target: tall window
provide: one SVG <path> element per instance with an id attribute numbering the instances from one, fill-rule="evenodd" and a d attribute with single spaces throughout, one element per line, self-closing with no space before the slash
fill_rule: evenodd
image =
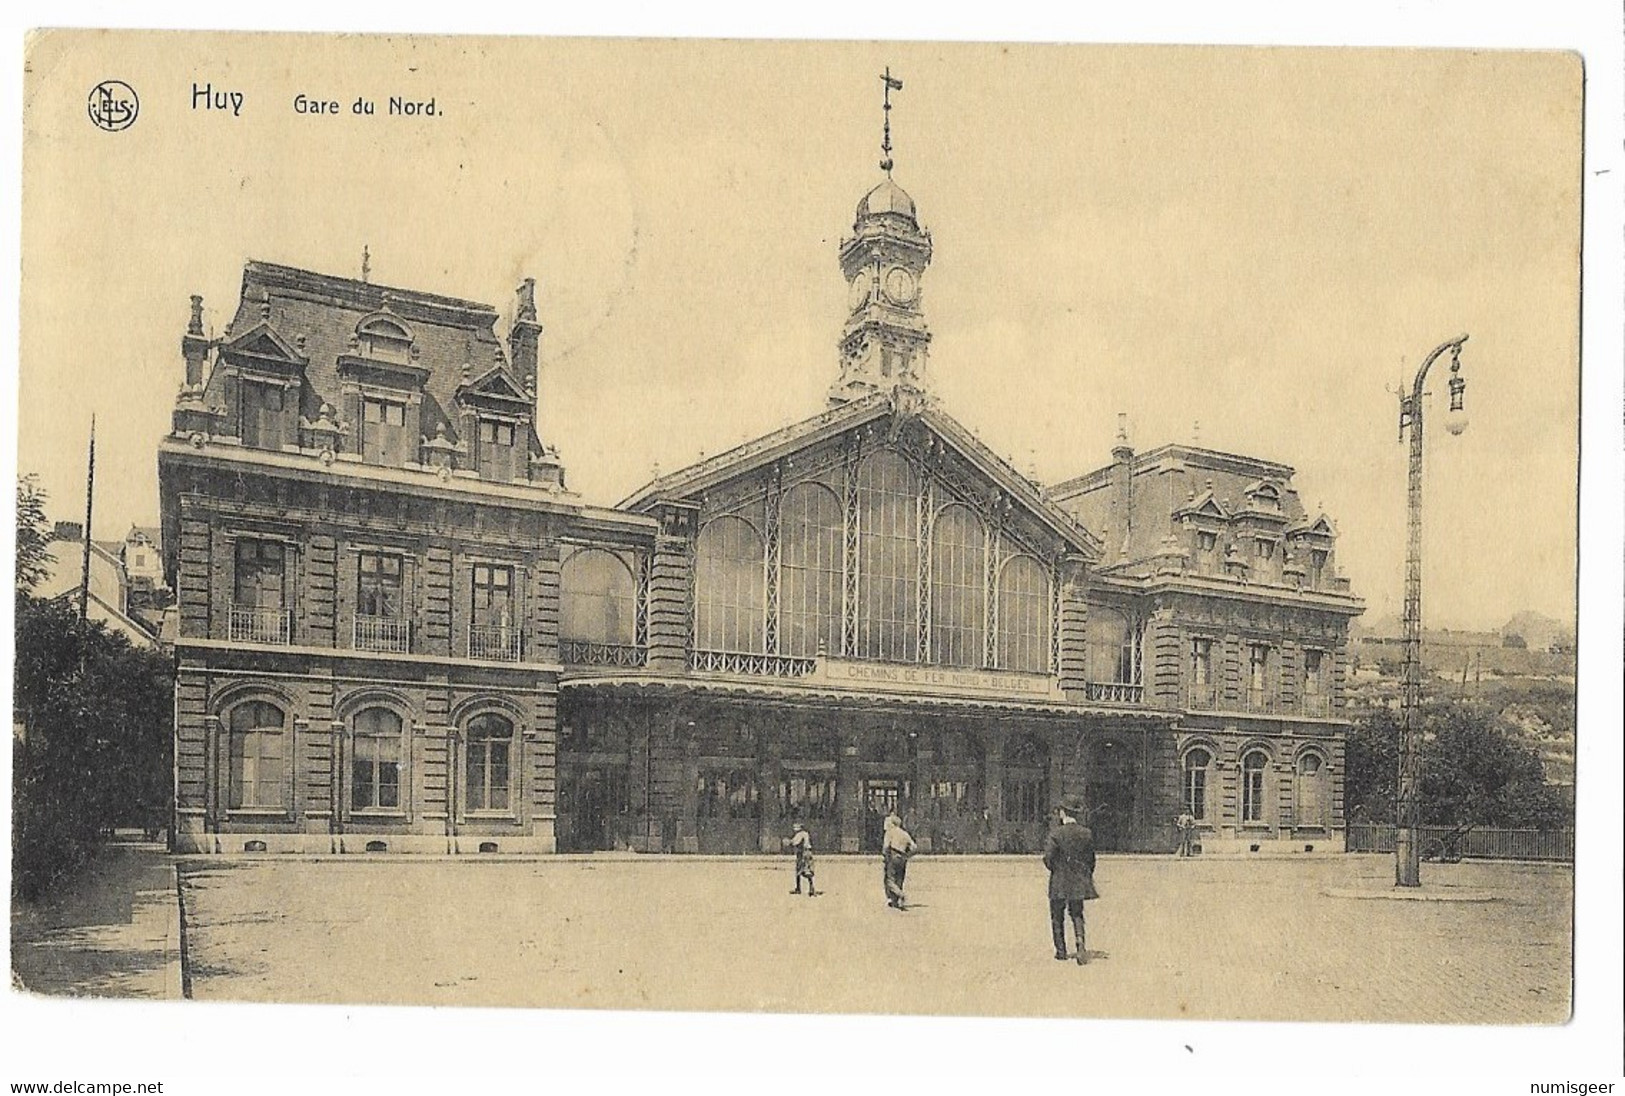
<path id="1" fill-rule="evenodd" d="M 1126 615 L 1113 609 L 1093 609 L 1088 620 L 1090 680 L 1100 682 L 1138 684 L 1141 676 L 1139 636 Z"/>
<path id="2" fill-rule="evenodd" d="M 764 550 L 761 538 L 753 527 L 738 517 L 724 516 L 709 522 L 700 532 L 696 547 L 696 574 L 695 639 L 698 649 L 762 654 L 764 646 L 765 589 Z"/>
<path id="3" fill-rule="evenodd" d="M 513 724 L 507 719 L 494 713 L 476 716 L 467 726 L 465 752 L 465 807 L 468 812 L 509 810 L 510 802 L 511 751 L 513 738 Z"/>
<path id="4" fill-rule="evenodd" d="M 1183 805 L 1185 811 L 1198 820 L 1206 820 L 1208 816 L 1208 787 L 1212 756 L 1208 749 L 1194 748 L 1186 753 L 1183 762 Z"/>
<path id="5" fill-rule="evenodd" d="M 511 422 L 485 419 L 481 419 L 478 428 L 478 457 L 480 478 L 502 482 L 509 482 L 516 478 L 518 467 L 515 424 Z"/>
<path id="6" fill-rule="evenodd" d="M 230 809 L 280 809 L 284 807 L 286 794 L 285 713 L 273 704 L 260 701 L 251 701 L 233 707 L 229 717 L 229 784 L 227 802 Z"/>
<path id="7" fill-rule="evenodd" d="M 1322 585 L 1329 554 L 1325 549 L 1311 549 L 1309 556 L 1308 581 L 1312 588 L 1318 588 Z"/>
<path id="8" fill-rule="evenodd" d="M 401 762 L 403 722 L 399 715 L 386 708 L 368 708 L 355 715 L 353 727 L 351 806 L 356 810 L 396 809 L 400 807 Z"/>
<path id="9" fill-rule="evenodd" d="M 1304 705 L 1310 714 L 1319 714 L 1324 712 L 1327 707 L 1323 669 L 1324 665 L 1324 652 L 1317 649 L 1305 649 L 1303 653 L 1303 684 L 1302 688 Z"/>
<path id="10" fill-rule="evenodd" d="M 1324 827 L 1326 823 L 1326 771 L 1323 759 L 1318 754 L 1310 752 L 1300 757 L 1297 764 L 1297 778 L 1295 823 L 1301 827 Z"/>
<path id="11" fill-rule="evenodd" d="M 367 463 L 397 467 L 403 465 L 410 453 L 405 428 L 405 403 L 369 397 L 363 400 L 362 448 L 363 458 Z"/>
<path id="12" fill-rule="evenodd" d="M 280 610 L 284 608 L 284 585 L 285 547 L 278 541 L 245 539 L 237 542 L 235 551 L 234 604 L 238 608 L 269 610 Z"/>
<path id="13" fill-rule="evenodd" d="M 402 616 L 403 602 L 402 590 L 403 562 L 400 557 L 373 552 L 363 552 L 359 554 L 358 573 L 358 594 L 357 611 L 361 616 L 396 618 Z"/>
<path id="14" fill-rule="evenodd" d="M 1270 691 L 1270 674 L 1271 648 L 1264 644 L 1251 644 L 1249 650 L 1248 701 L 1254 707 L 1265 707 L 1272 699 Z"/>
<path id="15" fill-rule="evenodd" d="M 631 645 L 636 642 L 637 586 L 627 562 L 612 553 L 598 548 L 587 548 L 575 552 L 566 559 L 561 570 L 562 590 L 560 632 L 561 638 L 604 644 Z"/>
<path id="16" fill-rule="evenodd" d="M 1197 570 L 1204 572 L 1211 572 L 1216 569 L 1217 551 L 1217 534 L 1212 531 L 1198 531 L 1196 536 L 1197 544 Z"/>
<path id="17" fill-rule="evenodd" d="M 506 629 L 514 625 L 514 610 L 513 571 L 511 567 L 486 564 L 475 564 L 472 569 L 472 608 L 476 627 Z"/>
<path id="18" fill-rule="evenodd" d="M 843 521 L 841 505 L 835 493 L 821 484 L 799 483 L 784 494 L 780 506 L 780 644 L 783 654 L 799 657 L 815 656 L 821 641 L 828 653 L 839 655 L 842 617 Z"/>
<path id="19" fill-rule="evenodd" d="M 1213 640 L 1199 636 L 1191 641 L 1191 681 L 1194 686 L 1210 686 L 1214 681 L 1212 658 Z"/>
<path id="20" fill-rule="evenodd" d="M 1006 822 L 1042 822 L 1047 818 L 1050 804 L 1048 794 L 1048 751 L 1037 739 L 1022 736 L 1012 741 L 1006 752 L 1005 777 L 1003 793 L 1003 812 Z"/>
<path id="21" fill-rule="evenodd" d="M 917 586 L 919 480 L 913 468 L 897 453 L 880 450 L 865 459 L 859 469 L 859 537 L 858 560 L 859 608 L 857 650 L 859 657 L 913 662 L 917 656 L 918 626 L 916 608 Z"/>
<path id="22" fill-rule="evenodd" d="M 281 384 L 246 381 L 240 387 L 241 414 L 241 438 L 245 446 L 279 450 L 284 440 L 284 432 L 286 392 Z"/>
<path id="23" fill-rule="evenodd" d="M 1242 766 L 1242 790 L 1241 821 L 1245 823 L 1262 823 L 1265 819 L 1265 774 L 1267 766 L 1267 757 L 1262 751 L 1254 750 L 1244 756 Z"/>
<path id="24" fill-rule="evenodd" d="M 1002 568 L 999 581 L 997 664 L 1002 669 L 1038 673 L 1048 672 L 1050 668 L 1050 600 L 1049 577 L 1036 559 L 1023 555 L 1012 558 Z"/>
<path id="25" fill-rule="evenodd" d="M 937 517 L 932 530 L 931 661 L 944 665 L 979 667 L 983 665 L 986 535 L 982 521 L 967 507 L 956 503 L 944 509 Z"/>

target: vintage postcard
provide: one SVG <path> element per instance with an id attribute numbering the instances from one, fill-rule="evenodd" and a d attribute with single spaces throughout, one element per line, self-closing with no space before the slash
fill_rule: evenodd
<path id="1" fill-rule="evenodd" d="M 27 994 L 278 1004 L 1460 1025 L 1565 1025 L 1573 1012 L 1577 785 L 1575 708 L 1584 60 L 1577 52 L 306 35 L 35 31 L 24 49 L 12 985 Z"/>

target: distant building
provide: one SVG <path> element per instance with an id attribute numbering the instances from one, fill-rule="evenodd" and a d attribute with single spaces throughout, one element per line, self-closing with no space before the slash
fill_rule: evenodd
<path id="1" fill-rule="evenodd" d="M 132 606 L 132 583 L 124 562 L 123 544 L 119 542 L 92 541 L 90 545 L 89 593 L 85 600 L 87 617 L 124 636 L 136 647 L 151 648 L 157 645 L 157 623 L 142 619 L 137 606 Z M 61 601 L 77 608 L 83 587 L 85 544 L 83 526 L 78 522 L 60 521 L 55 523 L 50 551 L 54 559 L 48 574 L 34 589 L 34 595 L 43 599 Z"/>
<path id="2" fill-rule="evenodd" d="M 1190 810 L 1209 848 L 1340 848 L 1347 625 L 1362 606 L 1336 574 L 1333 524 L 1298 504 L 1289 466 L 1177 445 L 1137 455 L 1124 442 L 1109 466 L 1047 491 L 982 444 L 923 389 L 929 339 L 919 287 L 933 250 L 911 197 L 888 176 L 864 197 L 837 257 L 851 294 L 827 408 L 806 420 L 649 483 L 614 509 L 590 506 L 566 490 L 559 456 L 534 433 L 539 322 L 527 280 L 504 346 L 492 306 L 258 262 L 247 264 L 235 320 L 219 340 L 204 337 L 198 298 L 182 346 L 187 379 L 159 457 L 166 569 L 179 595 L 178 847 L 213 850 L 770 852 L 800 819 L 829 850 L 875 850 L 886 813 L 902 812 L 923 847 L 935 852 L 1035 850 L 1061 794 L 1082 794 L 1103 848 L 1171 850 L 1175 815 Z"/>

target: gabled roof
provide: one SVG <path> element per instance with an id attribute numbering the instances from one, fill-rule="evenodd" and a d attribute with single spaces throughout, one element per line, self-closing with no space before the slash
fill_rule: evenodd
<path id="1" fill-rule="evenodd" d="M 659 502 L 685 499 L 860 426 L 889 417 L 915 418 L 1071 547 L 1095 560 L 1101 551 L 1101 542 L 1064 510 L 1049 501 L 1033 483 L 940 408 L 935 399 L 916 389 L 901 385 L 889 391 L 876 392 L 768 434 L 676 472 L 655 479 L 619 504 L 624 509 L 644 510 Z"/>
<path id="2" fill-rule="evenodd" d="M 1183 505 L 1174 510 L 1172 516 L 1176 518 L 1188 515 L 1196 515 L 1216 518 L 1222 520 L 1228 520 L 1231 516 L 1229 511 L 1215 496 L 1214 490 L 1210 487 Z"/>

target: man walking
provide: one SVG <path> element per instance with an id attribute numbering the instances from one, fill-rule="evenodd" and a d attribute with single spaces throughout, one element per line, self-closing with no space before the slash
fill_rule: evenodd
<path id="1" fill-rule="evenodd" d="M 882 844 L 883 866 L 883 879 L 888 905 L 899 910 L 905 910 L 904 887 L 908 859 L 914 854 L 916 846 L 909 832 L 903 828 L 901 819 L 894 811 L 885 818 Z"/>
<path id="2" fill-rule="evenodd" d="M 803 824 L 797 820 L 794 824 L 794 834 L 790 841 L 790 847 L 795 856 L 795 889 L 790 893 L 800 895 L 802 880 L 806 880 L 808 897 L 818 896 L 814 883 L 815 870 L 812 845 L 810 835 Z"/>
<path id="3" fill-rule="evenodd" d="M 1176 818 L 1176 827 L 1179 841 L 1178 850 L 1178 857 L 1187 858 L 1192 855 L 1195 826 L 1195 819 L 1187 809 Z"/>
<path id="4" fill-rule="evenodd" d="M 1083 804 L 1077 796 L 1063 797 L 1058 809 L 1059 820 L 1047 837 L 1043 854 L 1043 862 L 1050 872 L 1048 890 L 1051 923 L 1056 961 L 1069 958 L 1066 945 L 1065 920 L 1070 915 L 1076 943 L 1076 961 L 1080 966 L 1089 962 L 1085 941 L 1084 901 L 1099 898 L 1093 879 L 1096 857 L 1091 830 L 1077 820 L 1085 814 Z"/>

